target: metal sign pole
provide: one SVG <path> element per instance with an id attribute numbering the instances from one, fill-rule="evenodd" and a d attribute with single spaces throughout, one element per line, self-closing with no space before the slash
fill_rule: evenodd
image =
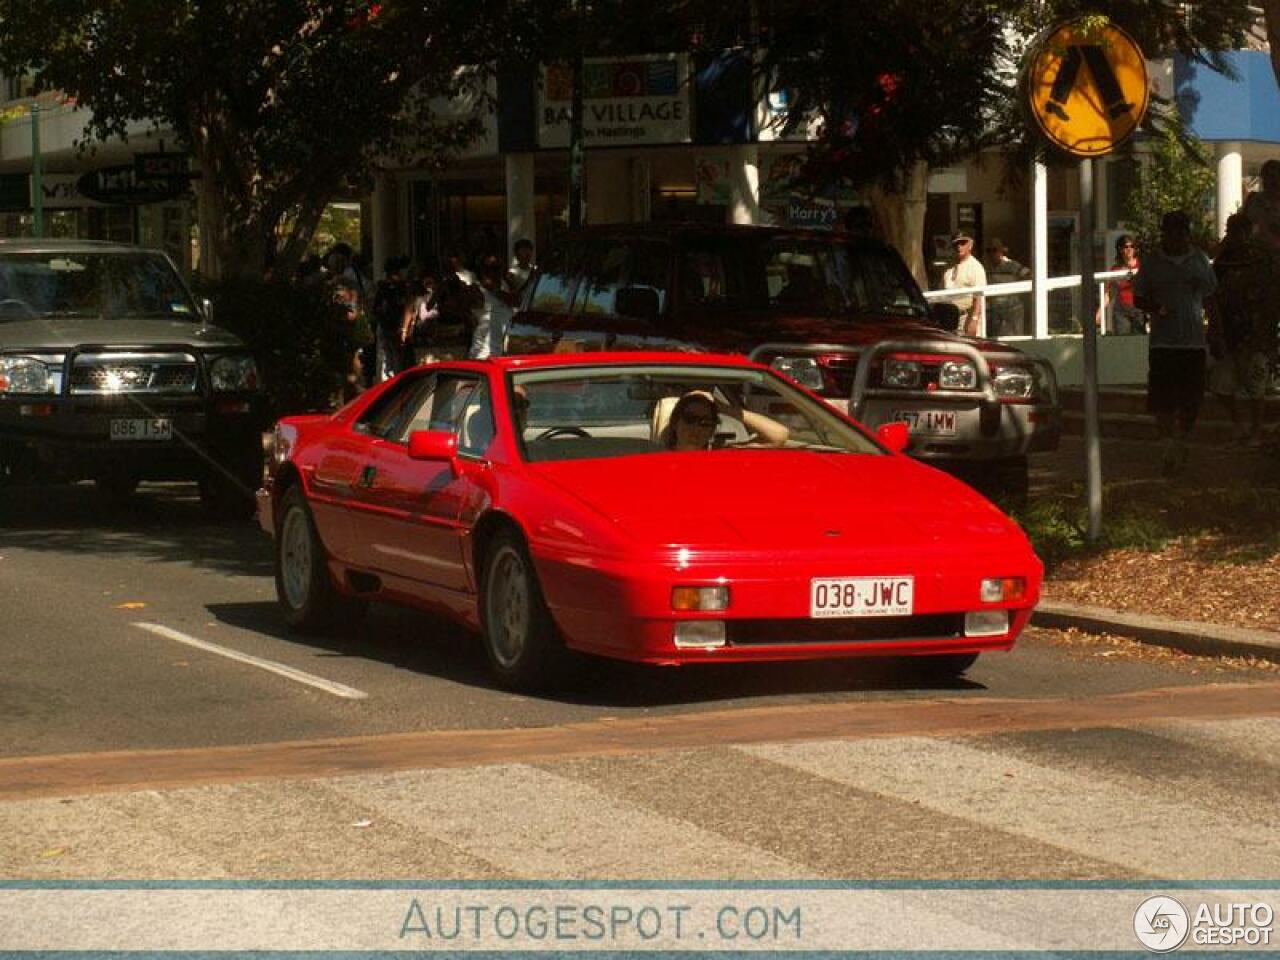
<path id="1" fill-rule="evenodd" d="M 44 195 L 42 153 L 40 141 L 40 104 L 33 102 L 30 109 L 32 166 L 31 183 L 31 196 L 33 215 L 33 233 L 36 238 L 44 238 Z"/>
<path id="2" fill-rule="evenodd" d="M 1094 277 L 1093 248 L 1094 219 L 1093 160 L 1087 157 L 1079 162 L 1080 217 L 1079 256 L 1081 267 L 1081 319 L 1083 339 L 1083 368 L 1084 432 L 1086 455 L 1086 482 L 1089 511 L 1087 537 L 1089 543 L 1096 544 L 1100 536 L 1102 512 L 1102 478 L 1097 365 L 1097 328 L 1094 321 L 1099 315 L 1099 305 Z"/>

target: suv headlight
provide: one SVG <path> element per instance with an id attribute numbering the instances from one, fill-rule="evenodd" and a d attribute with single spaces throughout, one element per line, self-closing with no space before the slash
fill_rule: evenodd
<path id="1" fill-rule="evenodd" d="M 778 356 L 771 361 L 771 368 L 790 378 L 805 388 L 815 392 L 821 391 L 825 387 L 821 368 L 816 358 L 806 357 Z"/>
<path id="2" fill-rule="evenodd" d="M 889 357 L 884 362 L 882 370 L 882 382 L 884 386 L 907 389 L 920 387 L 922 372 L 921 364 L 916 361 L 893 357 Z"/>
<path id="3" fill-rule="evenodd" d="M 0 394 L 46 394 L 54 392 L 48 367 L 38 359 L 31 357 L 0 357 Z"/>
<path id="4" fill-rule="evenodd" d="M 210 381 L 214 392 L 239 392 L 256 390 L 260 384 L 256 363 L 252 357 L 244 356 L 221 356 L 212 361 L 209 369 Z"/>
<path id="5" fill-rule="evenodd" d="M 1033 368 L 1012 366 L 998 369 L 995 373 L 993 383 L 997 396 L 1004 398 L 1019 399 L 1030 399 L 1037 394 L 1037 378 Z"/>
<path id="6" fill-rule="evenodd" d="M 939 368 L 938 379 L 938 385 L 940 389 L 969 390 L 975 389 L 977 385 L 977 373 L 974 367 L 968 361 L 960 360 L 942 362 Z"/>

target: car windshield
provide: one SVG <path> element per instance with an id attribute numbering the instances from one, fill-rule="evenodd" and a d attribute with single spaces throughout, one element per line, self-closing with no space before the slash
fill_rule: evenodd
<path id="1" fill-rule="evenodd" d="M 160 317 L 195 321 L 199 317 L 192 299 L 168 260 L 161 254 L 139 251 L 16 252 L 0 251 L 0 322 L 25 319 L 59 317 Z"/>
<path id="2" fill-rule="evenodd" d="M 705 234 L 686 237 L 680 264 L 681 295 L 687 308 L 734 313 L 801 313 L 837 316 L 868 313 L 912 317 L 924 317 L 929 311 L 917 285 L 893 252 L 872 246 L 854 246 L 834 236 L 796 236 L 784 234 L 758 236 Z"/>
<path id="3" fill-rule="evenodd" d="M 754 369 L 685 364 L 646 364 L 640 365 L 579 366 L 514 372 L 511 376 L 511 407 L 526 459 L 531 462 L 738 449 L 808 450 L 830 453 L 881 454 L 882 447 L 823 403 L 812 399 L 775 374 Z"/>

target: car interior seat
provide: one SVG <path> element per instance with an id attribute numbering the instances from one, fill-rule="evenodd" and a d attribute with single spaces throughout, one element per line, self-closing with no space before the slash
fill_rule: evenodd
<path id="1" fill-rule="evenodd" d="M 676 396 L 661 397 L 655 405 L 651 418 L 650 433 L 650 441 L 656 445 L 662 445 L 664 432 L 669 424 L 672 413 L 680 398 Z"/>

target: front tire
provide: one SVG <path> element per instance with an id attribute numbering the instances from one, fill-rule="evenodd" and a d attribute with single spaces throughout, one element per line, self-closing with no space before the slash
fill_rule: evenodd
<path id="1" fill-rule="evenodd" d="M 275 580 L 278 602 L 289 628 L 302 633 L 315 633 L 336 627 L 348 626 L 359 620 L 367 608 L 367 601 L 341 595 L 335 588 L 329 575 L 326 551 L 316 529 L 312 515 L 301 487 L 294 485 L 282 497 L 275 541 Z"/>
<path id="2" fill-rule="evenodd" d="M 522 537 L 508 530 L 498 533 L 486 551 L 480 605 L 485 651 L 495 678 L 506 689 L 525 691 L 541 689 L 553 681 L 563 666 L 564 648 L 544 600 L 534 567 Z"/>

